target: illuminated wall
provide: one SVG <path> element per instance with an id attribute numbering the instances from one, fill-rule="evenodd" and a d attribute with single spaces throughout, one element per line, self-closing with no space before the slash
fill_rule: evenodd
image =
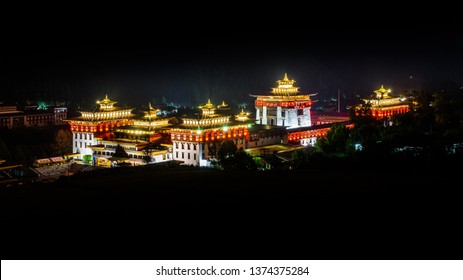
<path id="1" fill-rule="evenodd" d="M 174 160 L 183 161 L 185 165 L 189 165 L 198 166 L 200 165 L 200 159 L 202 159 L 202 154 L 203 150 L 202 148 L 202 144 L 197 142 L 179 141 L 173 141 L 173 156 Z"/>
<path id="2" fill-rule="evenodd" d="M 311 120 L 310 111 L 312 103 L 310 98 L 310 94 L 305 94 L 299 93 L 299 88 L 294 86 L 295 81 L 288 79 L 286 73 L 283 79 L 277 81 L 278 86 L 276 88 L 272 88 L 272 95 L 250 95 L 256 98 L 255 104 L 256 112 L 256 124 L 280 126 L 285 126 L 289 128 L 304 127 L 311 126 Z"/>
<path id="3" fill-rule="evenodd" d="M 238 148 L 246 149 L 246 143 L 249 139 L 248 124 L 241 124 L 239 125 L 218 127 L 201 130 L 202 129 L 175 128 L 171 129 L 171 139 L 173 143 L 173 156 L 174 160 L 184 161 L 183 162 L 188 165 L 203 166 L 208 166 L 211 159 L 216 157 L 216 154 L 221 143 L 226 140 L 233 140 Z"/>

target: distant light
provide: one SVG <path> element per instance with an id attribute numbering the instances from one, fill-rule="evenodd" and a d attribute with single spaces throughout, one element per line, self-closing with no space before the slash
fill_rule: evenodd
<path id="1" fill-rule="evenodd" d="M 225 132 L 229 131 L 228 130 L 228 127 L 226 126 L 225 126 L 221 129 Z"/>

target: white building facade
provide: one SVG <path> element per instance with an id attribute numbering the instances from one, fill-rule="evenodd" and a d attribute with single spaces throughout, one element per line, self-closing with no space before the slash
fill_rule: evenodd
<path id="1" fill-rule="evenodd" d="M 103 100 L 96 102 L 100 106 L 99 110 L 89 111 L 81 111 L 81 117 L 65 120 L 70 124 L 70 128 L 72 133 L 72 147 L 73 153 L 77 153 L 81 155 L 77 157 L 81 159 L 83 156 L 92 155 L 93 151 L 89 146 L 97 144 L 97 138 L 109 138 L 114 129 L 119 126 L 128 125 L 133 123 L 131 111 L 134 109 L 118 109 L 114 107 L 115 101 L 111 101 L 106 94 L 106 96 Z"/>
<path id="2" fill-rule="evenodd" d="M 216 108 L 209 100 L 208 103 L 200 107 L 202 110 L 202 118 L 182 118 L 182 124 L 176 127 L 171 129 L 171 139 L 173 146 L 173 159 L 182 162 L 186 165 L 201 166 L 210 166 L 216 156 L 221 143 L 226 140 L 233 140 L 239 150 L 241 148 L 246 149 L 246 143 L 249 139 L 249 130 L 250 124 L 247 116 L 248 114 L 243 111 L 232 120 L 232 116 L 216 114 L 216 109 L 220 109 L 225 112 L 224 103 Z"/>
<path id="3" fill-rule="evenodd" d="M 276 82 L 278 86 L 272 89 L 272 95 L 250 95 L 256 98 L 255 104 L 256 114 L 256 124 L 279 126 L 284 126 L 289 128 L 306 127 L 311 126 L 311 118 L 310 111 L 312 103 L 310 96 L 314 94 L 304 94 L 299 92 L 299 88 L 294 86 L 295 80 L 288 79 L 286 72 L 283 79 Z"/>

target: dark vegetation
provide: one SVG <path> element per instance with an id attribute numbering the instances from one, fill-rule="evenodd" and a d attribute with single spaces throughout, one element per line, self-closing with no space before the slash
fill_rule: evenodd
<path id="1" fill-rule="evenodd" d="M 411 95 L 411 112 L 395 116 L 390 120 L 378 120 L 372 117 L 368 108 L 359 116 L 352 114 L 351 119 L 355 125 L 353 129 L 348 129 L 343 125 L 335 125 L 331 128 L 326 137 L 317 142 L 316 149 L 317 153 L 309 155 L 306 160 L 302 160 L 303 166 L 314 164 L 319 165 L 320 161 L 330 161 L 330 158 L 347 158 L 343 161 L 366 165 L 379 163 L 388 164 L 396 168 L 418 164 L 423 168 L 430 170 L 452 164 L 463 166 L 463 89 L 433 93 L 427 92 L 416 92 Z M 361 145 L 361 150 L 356 150 L 356 145 Z"/>
<path id="2" fill-rule="evenodd" d="M 169 259 L 188 258 L 258 258 L 348 259 L 357 258 L 430 259 L 452 258 L 449 248 L 458 248 L 454 243 L 458 233 L 461 194 L 458 169 L 443 169 L 432 172 L 421 170 L 417 165 L 403 171 L 380 164 L 369 170 L 359 169 L 355 166 L 338 164 L 329 167 L 267 172 L 227 171 L 189 167 L 168 167 L 152 166 L 107 169 L 83 173 L 56 182 L 1 189 L 1 212 L 4 243 L 1 258 L 53 258 L 101 258 L 106 259 L 149 258 Z"/>
<path id="3" fill-rule="evenodd" d="M 60 156 L 72 152 L 72 135 L 67 125 L 63 126 L 43 127 L 23 127 L 12 130 L 5 128 L 0 128 L 0 158 L 10 163 L 15 163 L 30 164 L 37 159 L 55 156 Z"/>

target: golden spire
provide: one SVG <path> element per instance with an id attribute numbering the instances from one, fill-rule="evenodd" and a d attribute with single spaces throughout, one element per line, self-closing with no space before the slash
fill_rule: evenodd
<path id="1" fill-rule="evenodd" d="M 154 110 L 154 109 L 149 101 L 149 110 Z"/>
<path id="2" fill-rule="evenodd" d="M 113 110 L 113 107 L 116 102 L 109 99 L 107 94 L 106 94 L 104 99 L 100 101 L 97 101 L 97 104 L 100 104 L 100 109 L 103 110 Z"/>
<path id="3" fill-rule="evenodd" d="M 287 74 L 285 71 L 284 77 L 285 78 L 282 80 L 287 81 L 289 80 L 287 76 Z"/>
<path id="4" fill-rule="evenodd" d="M 379 99 L 386 97 L 391 91 L 391 89 L 385 89 L 383 85 L 381 85 L 381 88 L 377 90 L 374 91 L 375 94 L 376 92 L 376 97 Z"/>
<path id="5" fill-rule="evenodd" d="M 241 111 L 237 116 L 236 114 L 236 120 L 239 121 L 244 121 L 248 120 L 248 113 L 245 112 L 243 107 Z"/>
<path id="6" fill-rule="evenodd" d="M 213 105 L 210 100 L 209 98 L 208 101 L 205 105 L 199 107 L 202 108 L 207 109 L 211 109 L 215 107 Z"/>
<path id="7" fill-rule="evenodd" d="M 226 109 L 228 106 L 229 105 L 224 102 L 226 101 L 223 101 L 222 104 L 217 106 L 218 109 Z"/>

